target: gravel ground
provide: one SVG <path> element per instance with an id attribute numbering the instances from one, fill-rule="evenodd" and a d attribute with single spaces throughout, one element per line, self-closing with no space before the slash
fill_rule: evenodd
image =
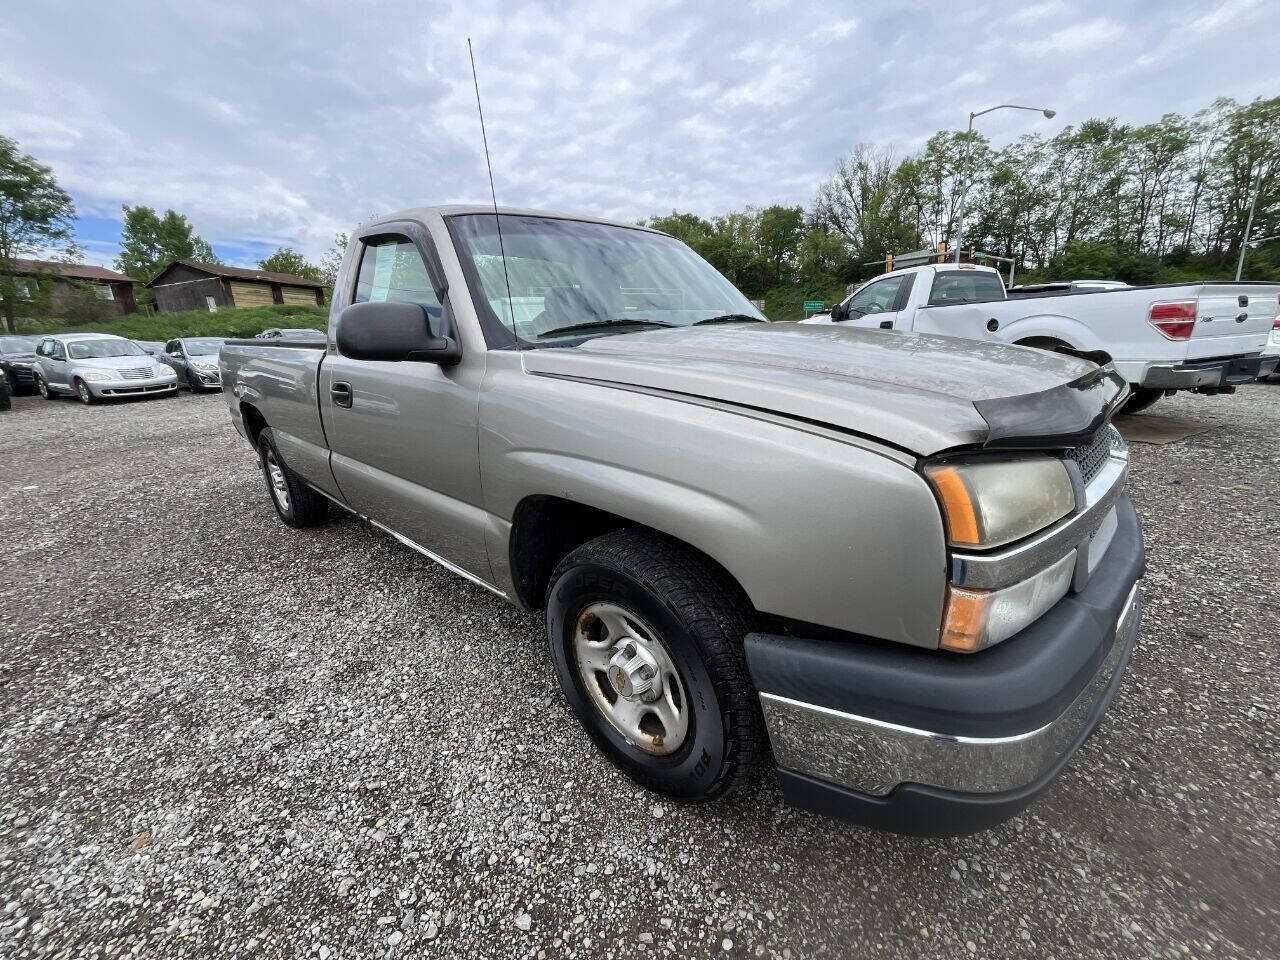
<path id="1" fill-rule="evenodd" d="M 1274 957 L 1280 938 L 1280 810 L 1277 767 L 1277 593 L 1280 588 L 1280 386 L 1254 385 L 1231 397 L 1167 399 L 1151 412 L 1212 421 L 1215 430 L 1169 446 L 1135 446 L 1132 487 L 1149 539 L 1148 611 L 1129 677 L 1107 720 L 1053 788 L 1023 816 L 986 834 L 938 842 L 875 833 L 785 808 L 768 780 L 713 806 L 673 806 L 637 789 L 597 756 L 558 695 L 538 617 L 519 612 L 345 515 L 314 531 L 291 531 L 276 521 L 249 448 L 233 432 L 219 396 L 93 406 L 20 397 L 0 421 L 0 523 L 9 547 L 0 575 L 0 957 L 243 956 L 338 958 L 396 956 L 619 957 Z"/>

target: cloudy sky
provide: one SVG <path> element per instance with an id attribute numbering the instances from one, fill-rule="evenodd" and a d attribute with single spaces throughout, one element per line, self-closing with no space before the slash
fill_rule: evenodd
<path id="1" fill-rule="evenodd" d="M 938 128 L 963 128 L 970 111 L 1009 101 L 1054 108 L 1055 120 L 1007 110 L 980 119 L 981 129 L 999 144 L 1030 130 L 1048 134 L 1095 115 L 1141 124 L 1170 111 L 1191 113 L 1218 97 L 1280 96 L 1280 4 L 1273 0 L 993 3 L 618 3 L 360 0 L 305 5 L 205 0 L 42 2 L 6 5 L 0 25 L 0 130 L 50 166 L 76 200 L 88 259 L 108 264 L 115 254 L 122 203 L 184 211 L 228 263 L 251 263 L 283 243 L 318 257 L 335 234 L 375 214 L 423 203 L 488 199 L 466 40 L 473 37 L 500 203 L 634 218 L 675 208 L 709 214 L 752 203 L 806 203 L 840 154 L 860 140 L 911 151 Z"/>

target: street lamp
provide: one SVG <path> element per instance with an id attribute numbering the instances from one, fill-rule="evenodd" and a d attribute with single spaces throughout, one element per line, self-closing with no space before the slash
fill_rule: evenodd
<path id="1" fill-rule="evenodd" d="M 1024 110 L 1041 113 L 1047 119 L 1051 119 L 1057 114 L 1054 109 L 1032 107 L 1010 104 L 1002 104 L 976 112 L 970 112 L 966 140 L 965 167 L 971 154 L 971 134 L 973 130 L 973 122 L 978 117 L 1002 109 L 1013 109 Z M 961 199 L 957 221 L 955 262 L 959 263 L 961 247 L 961 229 L 964 217 L 968 186 L 967 181 Z"/>

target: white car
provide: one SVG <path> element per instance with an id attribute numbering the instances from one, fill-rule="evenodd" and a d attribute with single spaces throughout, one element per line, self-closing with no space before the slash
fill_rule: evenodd
<path id="1" fill-rule="evenodd" d="M 1278 315 L 1274 323 L 1266 346 L 1263 351 L 1263 358 L 1273 357 L 1280 358 L 1280 315 Z M 1273 380 L 1280 379 L 1280 366 L 1277 366 L 1270 376 Z"/>
<path id="2" fill-rule="evenodd" d="M 1166 395 L 1183 389 L 1206 394 L 1233 392 L 1236 386 L 1271 374 L 1278 360 L 1262 353 L 1280 310 L 1280 283 L 1207 282 L 1073 291 L 1056 290 L 1006 293 L 1002 278 L 995 268 L 970 264 L 941 263 L 888 272 L 866 283 L 827 313 L 808 318 L 804 323 L 843 323 L 853 326 L 936 334 L 1031 347 L 1072 354 L 1101 363 L 1112 363 L 1133 390 L 1124 412 L 1142 410 Z"/>
<path id="3" fill-rule="evenodd" d="M 78 396 L 83 403 L 92 404 L 106 398 L 146 395 L 176 395 L 178 389 L 176 372 L 148 355 L 135 341 L 109 334 L 78 333 L 45 336 L 36 349 L 35 381 L 38 391 L 46 400 L 68 395 Z"/>

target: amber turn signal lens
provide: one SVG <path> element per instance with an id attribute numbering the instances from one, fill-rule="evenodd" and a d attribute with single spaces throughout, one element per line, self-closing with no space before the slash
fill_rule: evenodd
<path id="1" fill-rule="evenodd" d="M 951 586 L 949 588 L 940 641 L 940 647 L 957 652 L 972 652 L 978 649 L 982 640 L 987 602 L 991 594 L 987 591 L 977 591 Z"/>
<path id="2" fill-rule="evenodd" d="M 930 471 L 930 477 L 941 500 L 946 514 L 948 537 L 951 543 L 958 545 L 980 546 L 980 538 L 978 521 L 970 493 L 958 469 L 952 465 Z"/>

